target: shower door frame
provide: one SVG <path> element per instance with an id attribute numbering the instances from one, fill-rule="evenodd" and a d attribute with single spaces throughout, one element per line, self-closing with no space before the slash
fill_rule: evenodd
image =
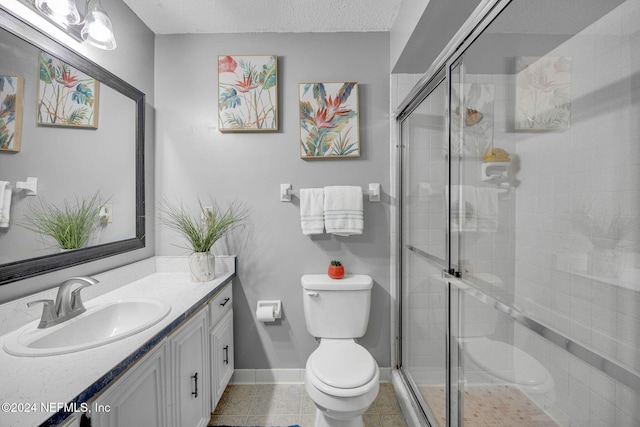
<path id="1" fill-rule="evenodd" d="M 411 387 L 412 382 L 403 370 L 402 347 L 403 334 L 402 315 L 403 301 L 402 284 L 404 243 L 402 231 L 403 201 L 402 123 L 428 96 L 435 87 L 442 83 L 442 73 L 447 86 L 447 110 L 451 107 L 450 89 L 451 85 L 451 69 L 462 62 L 464 53 L 512 0 L 483 0 L 464 25 L 456 34 L 419 81 L 401 103 L 394 114 L 397 125 L 397 182 L 396 193 L 398 198 L 396 228 L 397 232 L 396 283 L 398 290 L 397 295 L 396 366 L 405 385 L 415 399 L 414 406 L 424 405 L 421 399 Z M 497 300 L 477 289 L 464 283 L 456 264 L 451 262 L 451 236 L 449 224 L 450 216 L 450 200 L 447 200 L 446 224 L 447 230 L 446 268 L 441 273 L 446 282 L 447 337 L 445 350 L 446 355 L 447 383 L 446 401 L 447 427 L 452 427 L 452 402 L 457 404 L 456 418 L 459 426 L 462 419 L 462 388 L 457 386 L 457 395 L 454 400 L 451 391 L 451 385 L 458 382 L 460 366 L 452 364 L 452 359 L 459 360 L 459 349 L 452 349 L 451 330 L 453 319 L 456 323 L 459 318 L 452 319 L 452 305 L 458 304 L 462 293 L 484 303 L 594 368 L 598 369 L 617 381 L 640 393 L 640 377 L 615 361 L 606 358 L 577 342 L 573 339 L 545 326 L 516 309 Z M 451 145 L 450 113 L 446 112 L 445 140 Z M 424 408 L 419 408 L 423 416 L 424 425 L 430 425 Z M 451 166 L 449 172 L 447 186 L 451 181 Z M 459 241 L 458 252 L 462 248 Z M 440 75 L 440 80 L 434 82 Z"/>

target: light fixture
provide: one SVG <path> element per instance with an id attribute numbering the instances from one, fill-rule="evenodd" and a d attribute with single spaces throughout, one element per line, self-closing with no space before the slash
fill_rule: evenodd
<path id="1" fill-rule="evenodd" d="M 87 0 L 86 7 L 86 14 L 83 19 L 78 12 L 75 0 L 35 0 L 34 4 L 38 11 L 54 21 L 67 27 L 75 25 L 83 25 L 80 35 L 83 40 L 96 47 L 107 50 L 112 50 L 116 48 L 116 44 L 111 21 L 105 10 L 99 0 Z"/>

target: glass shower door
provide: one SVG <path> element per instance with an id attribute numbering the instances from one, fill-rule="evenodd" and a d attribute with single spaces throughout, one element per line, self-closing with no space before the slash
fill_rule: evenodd
<path id="1" fill-rule="evenodd" d="M 446 357 L 445 350 L 447 335 L 445 283 L 442 278 L 442 271 L 447 269 L 448 247 L 446 228 L 446 188 L 448 169 L 448 144 L 445 138 L 446 114 L 446 85 L 442 78 L 439 83 L 433 86 L 424 100 L 402 121 L 401 130 L 403 153 L 401 158 L 403 173 L 401 179 L 403 204 L 402 211 L 402 268 L 402 341 L 401 358 L 402 370 L 411 386 L 412 391 L 423 407 L 425 415 L 433 426 L 446 426 Z"/>

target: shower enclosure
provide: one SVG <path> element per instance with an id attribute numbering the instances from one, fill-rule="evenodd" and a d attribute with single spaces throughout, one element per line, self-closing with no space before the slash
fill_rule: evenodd
<path id="1" fill-rule="evenodd" d="M 397 385 L 406 389 L 409 399 L 404 405 L 423 426 L 640 426 L 640 0 L 614 1 L 581 0 L 507 1 L 483 1 L 476 12 L 400 105 L 397 114 L 398 142 L 398 211 L 397 291 L 398 306 Z"/>

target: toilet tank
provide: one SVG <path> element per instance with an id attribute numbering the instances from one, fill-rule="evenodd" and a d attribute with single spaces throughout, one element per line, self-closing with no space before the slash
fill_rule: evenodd
<path id="1" fill-rule="evenodd" d="M 312 274 L 302 276 L 301 283 L 303 290 L 303 304 L 307 329 L 312 336 L 320 338 L 356 338 L 361 337 L 365 334 L 369 319 L 371 298 L 372 278 L 367 275 L 346 275 L 341 279 L 331 279 L 327 274 Z"/>

